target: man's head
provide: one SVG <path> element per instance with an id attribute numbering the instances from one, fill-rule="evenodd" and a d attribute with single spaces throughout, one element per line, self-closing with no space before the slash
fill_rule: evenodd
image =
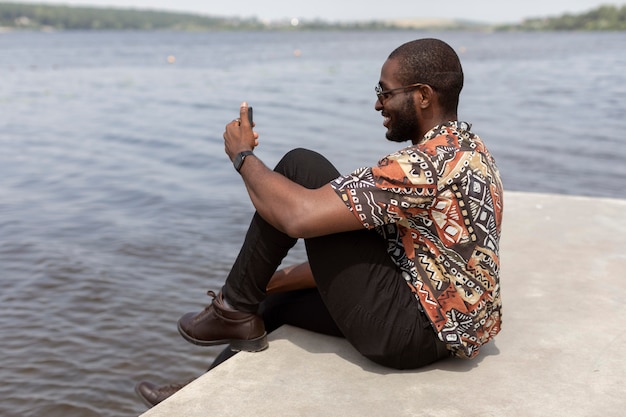
<path id="1" fill-rule="evenodd" d="M 456 118 L 460 92 L 463 86 L 463 71 L 457 54 L 447 43 L 437 39 L 419 39 L 402 45 L 392 52 L 383 66 L 379 85 L 377 92 L 379 100 L 375 106 L 385 117 L 385 125 L 388 129 L 387 138 L 392 141 L 419 140 L 421 136 L 437 124 Z"/>

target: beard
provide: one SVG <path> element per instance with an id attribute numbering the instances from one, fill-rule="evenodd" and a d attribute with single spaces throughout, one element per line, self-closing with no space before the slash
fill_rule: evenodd
<path id="1" fill-rule="evenodd" d="M 398 142 L 412 141 L 419 133 L 419 121 L 417 118 L 414 98 L 413 95 L 408 95 L 402 106 L 392 117 L 391 122 L 386 133 L 386 137 L 389 141 Z"/>

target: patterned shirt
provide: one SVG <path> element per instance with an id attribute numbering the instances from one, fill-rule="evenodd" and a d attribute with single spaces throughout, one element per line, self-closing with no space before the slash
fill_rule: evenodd
<path id="1" fill-rule="evenodd" d="M 499 332 L 501 325 L 501 303 L 499 279 L 499 240 L 501 232 L 503 193 L 499 172 L 494 160 L 479 137 L 471 132 L 469 123 L 452 121 L 434 128 L 417 144 L 398 151 L 383 158 L 376 167 L 358 169 L 351 174 L 337 178 L 331 185 L 348 207 L 366 228 L 374 228 L 388 241 L 388 253 L 401 270 L 402 275 L 426 314 L 439 337 L 456 356 L 470 358 L 478 354 L 479 348 Z"/>

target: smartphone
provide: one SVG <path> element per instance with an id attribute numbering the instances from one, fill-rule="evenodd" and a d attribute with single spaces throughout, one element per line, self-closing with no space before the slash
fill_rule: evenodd
<path id="1" fill-rule="evenodd" d="M 252 127 L 253 124 L 253 109 L 252 107 L 248 107 L 248 116 L 249 122 Z"/>

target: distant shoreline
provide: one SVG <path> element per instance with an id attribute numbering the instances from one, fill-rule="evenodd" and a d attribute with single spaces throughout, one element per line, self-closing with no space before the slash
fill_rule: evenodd
<path id="1" fill-rule="evenodd" d="M 433 19 L 407 18 L 391 20 L 377 20 L 339 23 L 320 20 L 289 19 L 274 21 L 265 21 L 254 18 L 222 17 L 144 9 L 122 8 L 109 8 L 0 2 L 0 33 L 16 30 L 60 31 L 67 30 L 167 30 L 190 31 L 239 31 L 243 30 L 270 31 L 359 30 L 388 30 L 395 31 L 418 30 L 441 31 L 537 31 L 545 30 L 564 31 L 582 30 L 587 31 L 619 31 L 626 30 L 626 5 L 620 7 L 606 5 L 578 15 L 566 14 L 560 17 L 527 19 L 518 24 L 489 24 L 477 22 L 448 19 Z"/>

